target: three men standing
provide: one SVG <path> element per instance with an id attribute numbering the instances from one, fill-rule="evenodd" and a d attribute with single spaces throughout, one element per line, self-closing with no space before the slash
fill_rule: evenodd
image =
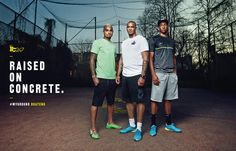
<path id="1" fill-rule="evenodd" d="M 98 106 L 101 106 L 106 96 L 107 102 L 108 121 L 106 127 L 106 128 L 119 129 L 122 127 L 113 123 L 112 114 L 113 114 L 116 85 L 122 83 L 122 99 L 126 102 L 126 106 L 129 120 L 128 125 L 129 126 L 119 131 L 122 135 L 130 132 L 135 132 L 133 138 L 136 142 L 142 140 L 142 127 L 145 108 L 144 101 L 144 90 L 145 78 L 149 60 L 150 60 L 149 65 L 152 79 L 151 100 L 151 125 L 149 134 L 154 137 L 157 133 L 156 116 L 159 102 L 163 102 L 166 121 L 165 130 L 180 133 L 181 129 L 177 128 L 172 122 L 171 113 L 172 107 L 172 100 L 178 99 L 178 90 L 176 68 L 175 45 L 174 40 L 168 37 L 168 20 L 158 20 L 158 25 L 160 34 L 151 38 L 149 41 L 149 46 L 147 41 L 143 36 L 137 35 L 136 30 L 137 27 L 135 21 L 129 21 L 127 24 L 127 31 L 129 36 L 130 37 L 123 41 L 121 48 L 121 56 L 118 64 L 117 75 L 115 69 L 115 57 L 116 49 L 114 44 L 110 40 L 113 33 L 113 29 L 111 25 L 105 25 L 103 30 L 105 38 L 94 41 L 91 52 L 90 63 L 90 68 L 93 80 L 95 86 L 94 91 L 93 100 L 91 108 L 91 123 L 90 136 L 95 139 L 99 139 L 100 137 L 95 126 L 97 114 Z M 134 113 L 136 109 L 137 115 L 137 124 L 135 121 Z M 122 71 L 122 78 L 120 77 Z"/>

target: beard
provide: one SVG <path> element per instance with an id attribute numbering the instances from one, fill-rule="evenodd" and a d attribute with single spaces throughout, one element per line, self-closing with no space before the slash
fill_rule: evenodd
<path id="1" fill-rule="evenodd" d="M 105 35 L 104 37 L 108 39 L 111 39 L 112 35 Z"/>
<path id="2" fill-rule="evenodd" d="M 131 36 L 135 35 L 135 32 L 128 32 L 128 35 Z"/>
<path id="3" fill-rule="evenodd" d="M 165 34 L 169 33 L 168 32 L 168 29 L 164 30 L 160 29 L 160 33 Z"/>

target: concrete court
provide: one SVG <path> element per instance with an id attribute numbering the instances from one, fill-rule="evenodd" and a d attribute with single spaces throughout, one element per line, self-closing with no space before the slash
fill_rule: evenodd
<path id="1" fill-rule="evenodd" d="M 93 88 L 67 88 L 64 94 L 42 95 L 22 95 L 14 96 L 13 100 L 8 100 L 9 96 L 0 96 L 0 151 L 110 151 L 108 150 L 117 151 L 231 151 L 236 150 L 236 94 L 210 91 L 211 90 L 183 88 L 179 89 L 180 100 L 173 102 L 174 110 L 173 119 L 178 127 L 182 128 L 183 133 L 177 134 L 165 131 L 163 126 L 164 124 L 162 106 L 160 108 L 158 119 L 159 128 L 157 136 L 153 137 L 149 136 L 148 132 L 150 123 L 149 106 L 149 100 L 150 90 L 147 90 L 146 101 L 146 108 L 144 125 L 143 129 L 144 133 L 142 142 L 133 142 L 133 133 L 127 134 L 119 134 L 118 130 L 105 129 L 106 119 L 106 107 L 101 107 L 98 113 L 97 126 L 102 139 L 94 141 L 88 136 L 88 131 L 90 123 L 89 118 L 89 109 L 93 92 Z M 41 107 L 15 107 L 9 106 L 9 102 L 45 102 L 47 106 Z M 127 126 L 127 113 L 123 112 L 114 114 L 114 118 L 115 122 L 123 126 Z M 121 96 L 117 90 L 117 97 Z"/>

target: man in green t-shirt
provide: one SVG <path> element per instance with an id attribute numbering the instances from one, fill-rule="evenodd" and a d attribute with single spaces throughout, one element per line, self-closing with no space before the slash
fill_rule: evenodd
<path id="1" fill-rule="evenodd" d="M 108 24 L 104 26 L 103 30 L 104 38 L 100 39 L 94 41 L 92 46 L 90 60 L 90 68 L 94 85 L 95 85 L 93 99 L 91 109 L 91 129 L 89 130 L 90 136 L 94 139 L 99 139 L 100 137 L 96 129 L 96 119 L 97 115 L 98 107 L 102 105 L 105 97 L 106 97 L 107 103 L 108 121 L 106 125 L 106 128 L 111 129 L 118 129 L 122 128 L 120 126 L 113 123 L 113 120 L 112 115 L 113 117 L 114 102 L 116 87 L 116 77 L 115 62 L 116 48 L 114 44 L 110 41 L 113 34 L 113 29 L 111 25 Z"/>

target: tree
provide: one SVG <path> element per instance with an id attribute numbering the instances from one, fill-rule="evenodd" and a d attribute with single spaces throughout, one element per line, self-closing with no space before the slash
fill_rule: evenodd
<path id="1" fill-rule="evenodd" d="M 49 46 L 50 46 L 52 38 L 53 33 L 55 28 L 55 25 L 56 23 L 54 19 L 52 19 L 44 18 L 46 19 L 45 23 L 45 27 L 47 30 L 47 35 L 45 41 Z"/>
<path id="2" fill-rule="evenodd" d="M 143 14 L 143 16 L 139 17 L 140 25 L 140 30 L 144 36 L 148 38 L 153 36 L 157 34 L 157 21 L 164 18 L 169 20 L 170 29 L 169 33 L 172 38 L 175 38 L 175 33 L 176 27 L 178 22 L 180 22 L 184 19 L 180 14 L 180 4 L 184 1 L 182 0 L 146 0 L 146 3 L 148 7 L 145 10 Z"/>
<path id="3" fill-rule="evenodd" d="M 83 40 L 81 39 L 75 44 L 74 44 L 73 48 L 74 52 L 84 53 L 85 52 L 89 52 L 91 49 L 92 44 L 93 40 L 87 39 Z"/>
<path id="4" fill-rule="evenodd" d="M 219 29 L 224 26 L 231 22 L 233 18 L 234 18 L 232 14 L 234 9 L 233 5 L 235 2 L 235 0 L 195 0 L 196 11 L 194 13 L 198 21 L 200 20 L 200 25 L 199 25 L 202 31 L 205 31 L 206 29 L 205 36 L 206 34 L 207 52 L 207 61 L 208 65 L 212 62 L 212 58 L 214 53 L 215 53 L 213 48 L 212 45 L 212 41 L 214 33 Z"/>
<path id="5" fill-rule="evenodd" d="M 21 16 L 23 16 L 27 18 L 28 12 L 29 10 L 28 9 L 24 10 L 27 5 L 29 4 L 28 0 L 17 0 L 16 5 L 18 13 L 21 13 Z M 24 18 L 20 17 L 17 19 L 18 28 L 19 28 L 23 31 L 27 30 L 26 29 L 26 20 Z M 21 11 L 25 10 L 24 11 L 24 12 Z"/>

